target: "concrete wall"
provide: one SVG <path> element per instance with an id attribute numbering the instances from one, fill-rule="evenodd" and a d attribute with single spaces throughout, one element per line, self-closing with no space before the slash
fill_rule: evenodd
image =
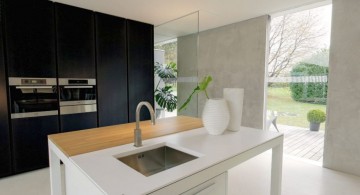
<path id="1" fill-rule="evenodd" d="M 199 38 L 199 60 L 198 69 L 199 79 L 202 79 L 205 75 L 209 75 L 213 76 L 213 81 L 209 87 L 209 95 L 214 98 L 223 97 L 223 88 L 244 88 L 245 92 L 244 100 L 242 124 L 244 126 L 259 128 L 263 128 L 264 93 L 265 65 L 267 61 L 266 52 L 267 54 L 267 36 L 269 20 L 269 16 L 262 16 L 256 18 L 217 28 L 206 31 L 200 33 Z M 202 93 L 198 98 L 199 115 L 200 117 L 204 106 L 206 98 Z"/>
<path id="2" fill-rule="evenodd" d="M 360 0 L 333 0 L 332 32 L 330 54 L 329 77 L 328 102 L 327 113 L 328 114 L 325 139 L 324 162 L 324 167 L 333 169 L 353 174 L 360 176 L 360 25 L 359 21 L 360 15 Z"/>

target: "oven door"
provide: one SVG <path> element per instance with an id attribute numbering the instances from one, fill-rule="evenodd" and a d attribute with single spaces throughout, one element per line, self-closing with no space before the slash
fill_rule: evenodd
<path id="1" fill-rule="evenodd" d="M 56 86 L 10 86 L 10 97 L 11 117 L 12 119 L 21 118 L 35 117 L 46 116 L 58 115 L 58 107 L 57 90 Z"/>
<path id="2" fill-rule="evenodd" d="M 67 85 L 65 86 L 60 86 L 60 106 L 66 106 L 83 105 L 87 105 L 96 104 L 96 87 L 92 85 L 88 85 L 82 86 L 83 85 L 77 86 Z"/>

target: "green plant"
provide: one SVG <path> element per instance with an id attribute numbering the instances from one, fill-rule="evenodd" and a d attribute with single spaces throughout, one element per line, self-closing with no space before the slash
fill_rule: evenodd
<path id="1" fill-rule="evenodd" d="M 173 92 L 172 87 L 173 89 L 173 80 L 175 80 L 177 76 L 176 73 L 177 73 L 177 69 L 176 63 L 172 62 L 167 65 L 156 62 L 154 66 L 154 73 L 157 74 L 160 79 L 156 87 L 154 92 L 155 100 L 160 107 L 165 109 L 171 112 L 176 109 L 177 105 L 177 96 L 176 96 L 171 92 Z M 163 87 L 159 88 L 159 85 L 162 80 L 165 84 L 166 85 Z"/>
<path id="2" fill-rule="evenodd" d="M 193 96 L 194 95 L 199 93 L 203 91 L 208 99 L 209 99 L 209 97 L 207 91 L 206 92 L 207 87 L 212 80 L 212 77 L 210 76 L 205 76 L 201 82 L 195 87 L 193 91 L 187 99 L 182 105 L 179 110 L 179 112 L 184 109 L 186 109 Z"/>
<path id="3" fill-rule="evenodd" d="M 312 103 L 319 104 L 326 104 L 327 98 L 328 82 L 293 82 L 290 83 L 291 95 L 295 101 Z M 291 76 L 297 78 L 295 77 L 310 76 L 328 76 L 328 67 L 318 66 L 320 65 L 310 64 L 301 62 L 293 68 L 291 72 Z"/>
<path id="4" fill-rule="evenodd" d="M 322 112 L 324 111 L 317 109 L 313 109 L 315 110 L 310 110 L 307 114 L 307 118 L 309 122 L 314 123 L 321 123 L 325 121 L 326 120 L 326 116 L 325 112 Z"/>

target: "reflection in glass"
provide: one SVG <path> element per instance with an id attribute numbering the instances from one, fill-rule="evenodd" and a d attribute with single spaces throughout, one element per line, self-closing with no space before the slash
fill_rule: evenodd
<path id="1" fill-rule="evenodd" d="M 192 91 L 197 86 L 198 78 L 197 80 L 198 71 L 197 67 L 198 61 L 197 55 L 198 49 L 199 17 L 199 12 L 195 12 L 165 23 L 155 27 L 154 32 L 154 44 L 155 77 L 154 86 L 155 106 L 157 117 L 160 118 L 182 115 L 198 117 L 197 100 L 197 96 L 193 97 L 193 98 L 187 109 L 178 113 L 177 108 L 183 104 Z M 177 107 L 174 109 L 174 105 Z"/>

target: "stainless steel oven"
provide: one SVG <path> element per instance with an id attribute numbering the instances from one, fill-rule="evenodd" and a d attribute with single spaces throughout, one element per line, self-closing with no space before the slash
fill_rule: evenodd
<path id="1" fill-rule="evenodd" d="M 21 118 L 36 117 L 58 115 L 58 102 L 57 87 L 57 83 L 55 78 L 26 78 L 10 77 L 9 80 L 10 100 L 11 114 L 11 119 Z"/>
<path id="2" fill-rule="evenodd" d="M 96 97 L 96 79 L 81 79 L 63 78 L 59 78 L 59 86 L 60 108 L 60 115 L 75 114 L 80 113 L 93 112 L 97 112 Z"/>

